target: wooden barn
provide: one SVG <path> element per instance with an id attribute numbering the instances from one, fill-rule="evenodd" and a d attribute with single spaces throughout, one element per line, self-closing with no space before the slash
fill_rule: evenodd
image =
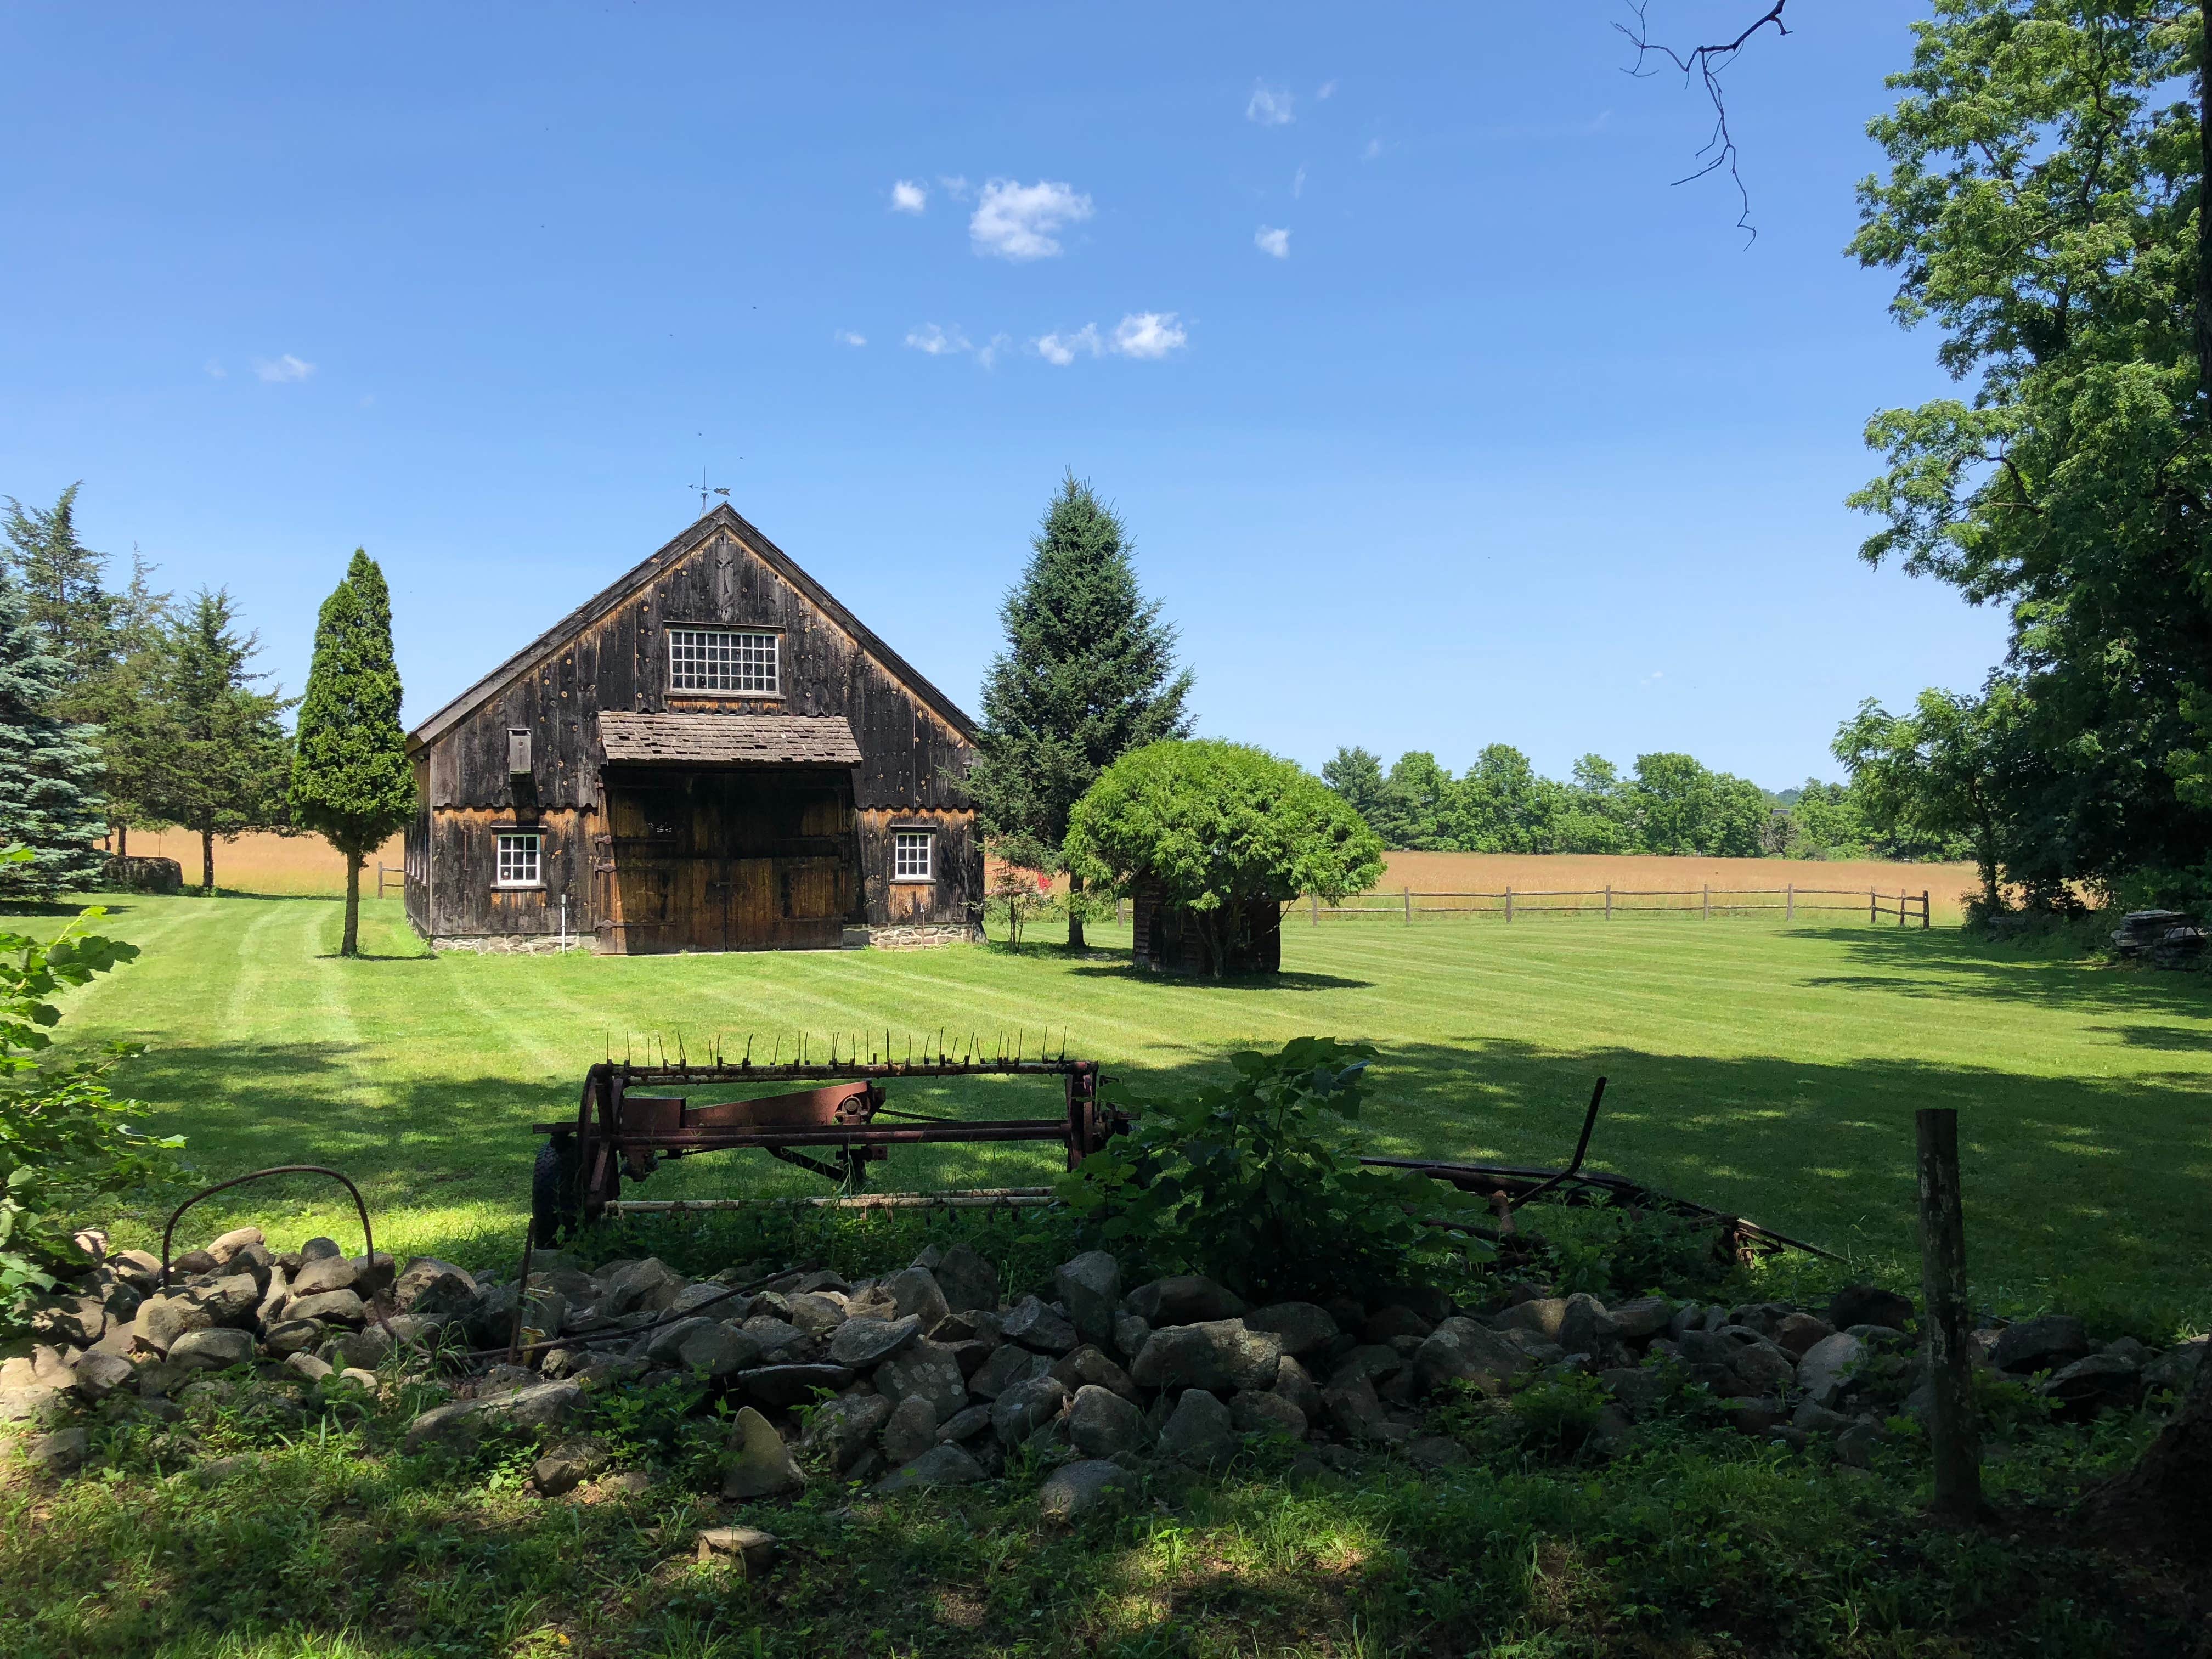
<path id="1" fill-rule="evenodd" d="M 927 944 L 979 936 L 982 855 L 965 782 L 975 733 L 970 719 L 779 549 L 727 506 L 720 506 L 430 716 L 409 738 L 420 804 L 405 837 L 405 896 L 410 921 L 434 946 L 532 951 L 580 942 L 616 954 Z"/>

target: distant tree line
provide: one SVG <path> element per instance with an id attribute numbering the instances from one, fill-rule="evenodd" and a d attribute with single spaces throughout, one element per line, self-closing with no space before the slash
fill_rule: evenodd
<path id="1" fill-rule="evenodd" d="M 1519 750 L 1500 743 L 1485 747 L 1465 773 L 1455 777 L 1428 751 L 1407 752 L 1385 771 L 1379 757 L 1362 748 L 1342 748 L 1322 769 L 1323 780 L 1364 817 L 1390 849 L 1519 854 L 1575 854 L 1917 860 L 1960 857 L 1966 851 L 1963 836 L 1945 828 L 1934 830 L 1857 785 L 1813 781 L 1778 795 L 1743 778 L 1709 769 L 1688 754 L 1661 752 L 1639 756 L 1627 775 L 1599 755 L 1584 755 L 1565 782 L 1541 775 Z"/>

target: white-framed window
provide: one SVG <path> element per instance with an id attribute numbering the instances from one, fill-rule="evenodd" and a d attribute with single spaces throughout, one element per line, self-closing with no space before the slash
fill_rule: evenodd
<path id="1" fill-rule="evenodd" d="M 499 832 L 495 837 L 495 887 L 502 888 L 534 888 L 541 886 L 541 835 L 532 832 Z"/>
<path id="2" fill-rule="evenodd" d="M 893 831 L 893 879 L 896 881 L 927 882 L 933 879 L 933 854 L 934 832 L 902 830 Z"/>
<path id="3" fill-rule="evenodd" d="M 670 691 L 732 693 L 771 696 L 780 695 L 780 635 L 772 632 L 681 628 L 669 629 Z"/>

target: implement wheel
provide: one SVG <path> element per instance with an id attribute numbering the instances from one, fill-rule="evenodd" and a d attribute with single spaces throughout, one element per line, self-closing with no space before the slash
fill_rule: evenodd
<path id="1" fill-rule="evenodd" d="M 532 1180 L 532 1221 L 534 1242 L 541 1247 L 550 1247 L 576 1229 L 580 1213 L 580 1160 L 574 1136 L 562 1133 L 554 1137 L 537 1155 Z"/>

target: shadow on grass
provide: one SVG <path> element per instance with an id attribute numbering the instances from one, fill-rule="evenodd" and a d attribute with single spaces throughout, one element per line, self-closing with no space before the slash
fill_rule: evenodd
<path id="1" fill-rule="evenodd" d="M 43 901 L 23 899 L 0 901 L 0 918 L 18 917 L 75 917 L 89 908 L 100 908 L 110 917 L 123 915 L 137 907 L 130 901 L 137 896 L 123 895 L 120 902 L 106 895 L 90 894 L 80 899 L 63 901 Z"/>
<path id="2" fill-rule="evenodd" d="M 2066 951 L 1984 942 L 1953 932 L 1888 933 L 1877 930 L 1835 928 L 1811 930 L 1812 935 L 1836 944 L 1869 973 L 1812 976 L 1799 981 L 1809 988 L 1863 990 L 1933 999 L 1990 998 L 2078 1011 L 2133 1013 L 2148 1011 L 2212 1018 L 2212 975 L 2162 972 L 2111 966 Z"/>
<path id="3" fill-rule="evenodd" d="M 1240 993 L 1278 991 L 1300 992 L 1371 989 L 1373 981 L 1326 974 L 1298 971 L 1221 976 L 1158 974 L 1138 969 L 1125 960 L 1119 963 L 1093 963 L 1069 969 L 1073 976 L 1096 980 L 1115 980 L 1165 990 Z"/>

